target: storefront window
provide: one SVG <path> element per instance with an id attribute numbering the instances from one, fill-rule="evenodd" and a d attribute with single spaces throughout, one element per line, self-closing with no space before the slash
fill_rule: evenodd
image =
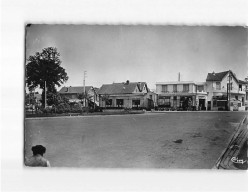
<path id="1" fill-rule="evenodd" d="M 123 101 L 124 103 L 123 99 L 117 99 L 116 102 L 117 107 L 123 107 Z"/>
<path id="2" fill-rule="evenodd" d="M 107 108 L 108 107 L 112 106 L 112 99 L 109 99 L 105 101 L 106 103 Z"/>
<path id="3" fill-rule="evenodd" d="M 140 105 L 140 100 L 132 100 L 132 106 L 135 107 L 139 107 Z"/>
<path id="4" fill-rule="evenodd" d="M 222 95 L 224 96 L 213 96 L 212 101 L 213 99 L 213 107 L 222 107 L 223 108 L 227 106 L 227 96 L 226 96 Z"/>
<path id="5" fill-rule="evenodd" d="M 163 106 L 170 106 L 170 96 L 166 96 L 164 97 L 160 97 L 158 101 L 158 105 Z"/>

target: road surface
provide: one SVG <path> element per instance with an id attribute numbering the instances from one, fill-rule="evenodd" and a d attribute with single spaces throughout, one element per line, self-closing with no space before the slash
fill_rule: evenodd
<path id="1" fill-rule="evenodd" d="M 169 113 L 154 113 L 131 115 L 100 116 L 78 117 L 45 118 L 41 119 L 25 119 L 25 156 L 31 156 L 31 146 L 38 144 L 46 146 L 47 152 L 44 156 L 48 159 L 53 167 L 71 167 L 94 168 L 125 168 L 148 169 L 158 168 L 173 169 L 211 169 L 227 145 L 237 126 L 242 119 L 247 113 L 245 112 L 171 112 Z"/>

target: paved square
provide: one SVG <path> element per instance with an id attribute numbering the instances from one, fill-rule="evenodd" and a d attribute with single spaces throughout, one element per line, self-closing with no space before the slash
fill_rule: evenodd
<path id="1" fill-rule="evenodd" d="M 235 129 L 244 116 L 248 113 L 244 112 L 171 112 L 169 113 L 152 113 L 131 115 L 72 117 L 57 118 L 25 119 L 25 154 L 30 157 L 32 145 L 43 144 L 47 149 L 45 156 L 50 162 L 53 167 L 72 167 L 95 168 L 136 168 L 140 169 L 147 168 L 182 168 L 211 169 L 227 145 Z M 176 142 L 181 139 L 181 143 Z"/>

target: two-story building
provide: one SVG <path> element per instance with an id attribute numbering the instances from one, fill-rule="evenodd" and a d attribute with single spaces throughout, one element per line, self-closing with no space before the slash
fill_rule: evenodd
<path id="1" fill-rule="evenodd" d="M 245 104 L 246 84 L 244 81 L 238 80 L 235 74 L 230 70 L 226 71 L 217 73 L 213 72 L 214 73 L 208 73 L 206 80 L 208 97 L 207 99 L 208 101 L 208 109 L 213 110 L 228 110 L 230 109 L 231 111 L 236 110 L 245 110 Z"/>
<path id="2" fill-rule="evenodd" d="M 122 108 L 143 109 L 141 108 L 149 109 L 154 108 L 154 107 L 156 103 L 156 94 L 150 91 L 148 87 L 147 86 L 146 82 L 130 82 L 127 80 L 126 82 L 120 83 L 106 84 L 102 85 L 98 91 L 99 99 L 99 104 L 101 108 L 111 108 L 115 109 L 117 108 L 122 109 Z"/>
<path id="3" fill-rule="evenodd" d="M 198 82 L 198 83 L 191 81 L 176 81 L 174 82 L 160 82 L 156 83 L 156 92 L 158 95 L 158 107 L 164 107 L 183 110 L 192 110 L 190 109 L 196 110 L 200 109 L 201 110 L 206 110 L 206 103 L 207 99 L 206 86 L 205 82 Z"/>

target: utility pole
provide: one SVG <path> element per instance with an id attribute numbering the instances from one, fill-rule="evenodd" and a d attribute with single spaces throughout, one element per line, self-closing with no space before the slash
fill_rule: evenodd
<path id="1" fill-rule="evenodd" d="M 227 82 L 227 110 L 229 111 L 230 110 L 229 107 L 229 84 Z"/>
<path id="2" fill-rule="evenodd" d="M 230 82 L 231 78 L 230 71 L 229 69 L 228 78 L 227 91 L 228 105 L 228 111 L 230 111 L 230 106 L 231 92 L 230 93 L 231 89 L 230 85 L 231 87 Z"/>
<path id="3" fill-rule="evenodd" d="M 46 96 L 46 80 L 45 82 L 45 99 L 44 97 L 45 101 L 45 109 L 46 107 L 46 101 L 47 103 Z"/>
<path id="4" fill-rule="evenodd" d="M 84 88 L 84 107 L 86 107 L 86 95 L 85 84 L 85 80 L 87 72 L 88 71 L 84 71 L 84 78 L 83 82 Z"/>
<path id="5" fill-rule="evenodd" d="M 231 101 L 231 95 L 232 85 L 231 81 L 232 79 L 232 75 L 230 74 L 231 72 L 229 69 L 229 77 L 230 75 L 229 80 L 229 111 L 230 109 L 231 103 L 230 105 Z"/>

